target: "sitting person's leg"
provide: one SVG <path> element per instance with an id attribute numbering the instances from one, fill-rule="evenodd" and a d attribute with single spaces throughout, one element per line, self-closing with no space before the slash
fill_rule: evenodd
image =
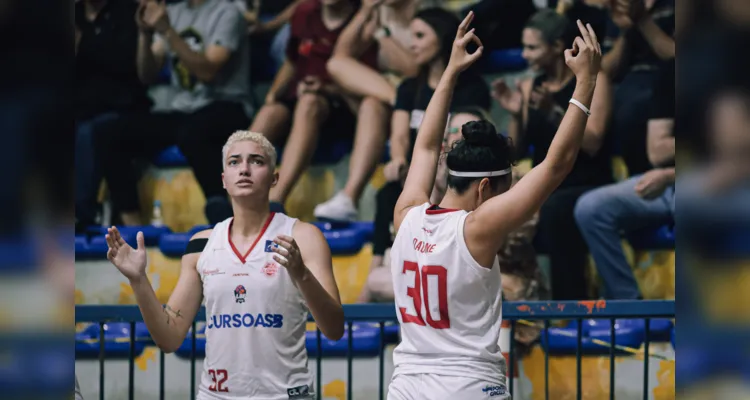
<path id="1" fill-rule="evenodd" d="M 373 97 L 384 103 L 391 105 L 395 103 L 396 93 L 396 88 L 384 77 L 377 71 L 353 58 L 345 56 L 336 56 L 328 61 L 327 68 L 332 78 L 343 88 L 348 92 L 357 96 L 364 97 Z"/>
<path id="2" fill-rule="evenodd" d="M 364 98 L 360 105 L 357 119 L 354 144 L 349 163 L 349 172 L 347 181 L 344 189 L 331 199 L 317 206 L 314 211 L 314 217 L 333 220 L 350 221 L 357 219 L 357 204 L 383 153 L 388 133 L 388 127 L 390 110 L 386 104 L 373 97 Z"/>
<path id="3" fill-rule="evenodd" d="M 393 287 L 390 265 L 390 249 L 388 249 L 383 257 L 381 257 L 381 264 L 370 269 L 366 284 L 366 289 L 369 294 L 369 302 L 393 302 L 395 297 Z"/>
<path id="4" fill-rule="evenodd" d="M 292 115 L 289 106 L 280 102 L 274 102 L 264 104 L 255 116 L 249 129 L 251 131 L 261 133 L 270 141 L 275 145 L 279 144 L 284 136 L 288 133 L 289 123 Z"/>
<path id="5" fill-rule="evenodd" d="M 656 227 L 672 221 L 671 201 L 674 191 L 668 188 L 661 197 L 651 200 L 645 200 L 636 194 L 635 187 L 641 176 L 636 176 L 618 183 L 598 188 L 583 195 L 578 201 L 575 208 L 575 218 L 582 235 L 587 243 L 599 274 L 604 282 L 606 299 L 638 299 L 641 295 L 631 267 L 628 263 L 621 242 L 622 238 L 621 233 L 651 226 Z"/>
<path id="6" fill-rule="evenodd" d="M 135 226 L 143 223 L 141 214 L 137 187 L 138 177 L 132 163 L 136 159 L 150 159 L 156 156 L 158 152 L 175 143 L 177 129 L 184 114 L 176 113 L 150 113 L 145 112 L 123 115 L 122 117 L 103 124 L 99 133 L 95 135 L 94 142 L 96 156 L 109 189 L 110 195 L 114 208 L 120 211 L 120 218 L 125 226 Z"/>
<path id="7" fill-rule="evenodd" d="M 94 136 L 104 122 L 117 118 L 117 113 L 105 113 L 83 121 L 76 121 L 75 144 L 75 198 L 76 232 L 81 228 L 85 228 L 95 222 L 97 210 L 96 198 L 101 179 L 101 170 L 96 164 L 94 145 Z"/>
<path id="8" fill-rule="evenodd" d="M 209 224 L 215 224 L 232 216 L 231 207 L 221 181 L 222 167 L 221 149 L 227 138 L 234 132 L 238 130 L 244 130 L 250 122 L 241 103 L 237 103 L 216 101 L 185 116 L 181 123 L 177 137 L 177 144 L 190 165 L 206 199 L 205 213 Z"/>
<path id="9" fill-rule="evenodd" d="M 318 94 L 306 93 L 299 97 L 296 104 L 292 121 L 292 127 L 282 155 L 278 183 L 270 192 L 270 201 L 283 204 L 293 188 L 310 162 L 316 148 L 321 128 L 331 113 L 331 105 L 328 99 Z"/>
<path id="10" fill-rule="evenodd" d="M 587 253 L 586 244 L 576 226 L 573 213 L 576 202 L 581 195 L 591 188 L 587 186 L 577 186 L 557 189 L 541 207 L 537 234 L 541 236 L 547 248 L 550 264 L 550 283 L 553 300 L 586 300 L 589 296 L 587 289 L 586 273 Z"/>

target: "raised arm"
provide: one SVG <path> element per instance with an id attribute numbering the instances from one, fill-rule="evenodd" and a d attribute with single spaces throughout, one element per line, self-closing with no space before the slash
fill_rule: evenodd
<path id="1" fill-rule="evenodd" d="M 577 37 L 571 49 L 565 51 L 566 64 L 572 69 L 576 76 L 576 85 L 572 101 L 581 102 L 580 107 L 571 101 L 544 160 L 529 172 L 507 192 L 485 202 L 467 217 L 464 229 L 467 244 L 472 255 L 479 260 L 492 259 L 502 246 L 502 240 L 507 234 L 521 226 L 535 214 L 553 191 L 557 188 L 572 169 L 582 143 L 584 131 L 588 118 L 587 111 L 591 104 L 601 61 L 601 50 L 594 31 L 590 25 L 585 26 L 578 20 L 581 37 Z"/>
<path id="2" fill-rule="evenodd" d="M 135 298 L 149 332 L 159 348 L 168 353 L 176 351 L 182 343 L 200 307 L 203 295 L 201 279 L 196 268 L 200 252 L 190 252 L 190 245 L 181 262 L 181 272 L 178 282 L 167 303 L 163 305 L 156 296 L 155 292 L 146 274 L 147 259 L 143 235 L 140 231 L 137 236 L 137 249 L 132 249 L 122 238 L 118 230 L 114 227 L 109 229 L 106 237 L 108 245 L 107 257 L 129 281 L 134 293 Z M 196 233 L 191 239 L 191 243 L 203 241 L 209 237 L 211 230 Z"/>
<path id="3" fill-rule="evenodd" d="M 394 209 L 394 230 L 398 229 L 403 218 L 411 207 L 422 204 L 428 201 L 433 187 L 451 99 L 459 74 L 481 57 L 483 48 L 480 40 L 474 33 L 474 29 L 469 31 L 468 27 L 474 15 L 470 11 L 459 27 L 454 41 L 450 60 L 428 105 L 414 145 L 412 160 L 403 190 Z M 473 53 L 467 53 L 466 46 L 472 42 L 476 43 L 479 48 Z"/>

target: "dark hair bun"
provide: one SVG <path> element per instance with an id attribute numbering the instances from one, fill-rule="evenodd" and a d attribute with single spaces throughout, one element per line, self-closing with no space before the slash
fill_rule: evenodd
<path id="1" fill-rule="evenodd" d="M 462 134 L 465 140 L 466 144 L 473 146 L 485 146 L 489 147 L 497 145 L 499 140 L 495 127 L 490 122 L 482 120 L 477 121 L 470 121 L 462 126 Z"/>

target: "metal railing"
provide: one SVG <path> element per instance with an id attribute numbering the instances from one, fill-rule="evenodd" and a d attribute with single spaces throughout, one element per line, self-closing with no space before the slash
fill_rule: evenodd
<path id="1" fill-rule="evenodd" d="M 675 301 L 662 300 L 640 301 L 599 301 L 528 302 L 503 302 L 503 319 L 511 321 L 510 335 L 513 339 L 517 323 L 542 327 L 537 321 L 543 321 L 542 335 L 549 344 L 549 332 L 551 320 L 576 320 L 576 399 L 582 398 L 582 366 L 583 319 L 608 319 L 610 328 L 609 342 L 599 340 L 595 343 L 609 348 L 610 374 L 609 387 L 610 399 L 615 399 L 615 352 L 644 353 L 643 398 L 648 399 L 650 322 L 654 318 L 675 318 Z M 394 304 L 353 304 L 344 306 L 347 333 L 342 340 L 347 340 L 347 379 L 346 383 L 347 399 L 352 399 L 353 322 L 376 322 L 380 329 L 379 366 L 379 399 L 385 399 L 384 354 L 385 323 L 397 321 Z M 150 341 L 150 338 L 136 338 L 136 322 L 143 322 L 142 316 L 137 306 L 126 305 L 101 306 L 97 305 L 76 305 L 76 323 L 99 323 L 99 339 L 105 336 L 104 324 L 110 322 L 130 322 L 128 385 L 129 399 L 134 399 L 135 376 L 134 372 L 136 341 Z M 616 345 L 615 336 L 615 319 L 645 319 L 645 338 L 643 351 Z M 196 383 L 196 321 L 205 321 L 205 309 L 201 308 L 188 335 L 191 345 L 190 368 L 190 396 L 195 399 Z M 316 398 L 321 399 L 322 339 L 320 330 L 316 329 Z M 96 339 L 99 345 L 99 398 L 104 400 L 104 365 L 106 357 L 105 340 Z M 516 363 L 512 339 L 508 362 L 508 391 L 512 390 Z M 159 352 L 160 378 L 159 399 L 165 399 L 164 376 L 164 352 Z M 549 351 L 544 351 L 545 399 L 549 399 Z"/>

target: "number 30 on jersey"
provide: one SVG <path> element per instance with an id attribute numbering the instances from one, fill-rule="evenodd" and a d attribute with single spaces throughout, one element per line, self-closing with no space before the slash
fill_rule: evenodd
<path id="1" fill-rule="evenodd" d="M 450 328 L 450 320 L 448 312 L 447 289 L 447 271 L 443 266 L 429 265 L 420 267 L 416 262 L 405 261 L 402 270 L 402 274 L 406 275 L 408 270 L 414 272 L 415 277 L 413 286 L 408 284 L 406 291 L 408 296 L 412 298 L 414 308 L 416 315 L 407 314 L 407 308 L 399 306 L 399 310 L 403 323 L 413 323 L 423 326 L 428 325 L 435 329 L 446 329 Z M 429 297 L 430 290 L 437 290 L 438 300 L 439 319 L 435 320 L 432 316 Z M 437 288 L 431 288 L 429 283 L 431 275 L 437 278 Z M 424 317 L 422 314 L 422 305 L 424 301 L 426 311 Z"/>

